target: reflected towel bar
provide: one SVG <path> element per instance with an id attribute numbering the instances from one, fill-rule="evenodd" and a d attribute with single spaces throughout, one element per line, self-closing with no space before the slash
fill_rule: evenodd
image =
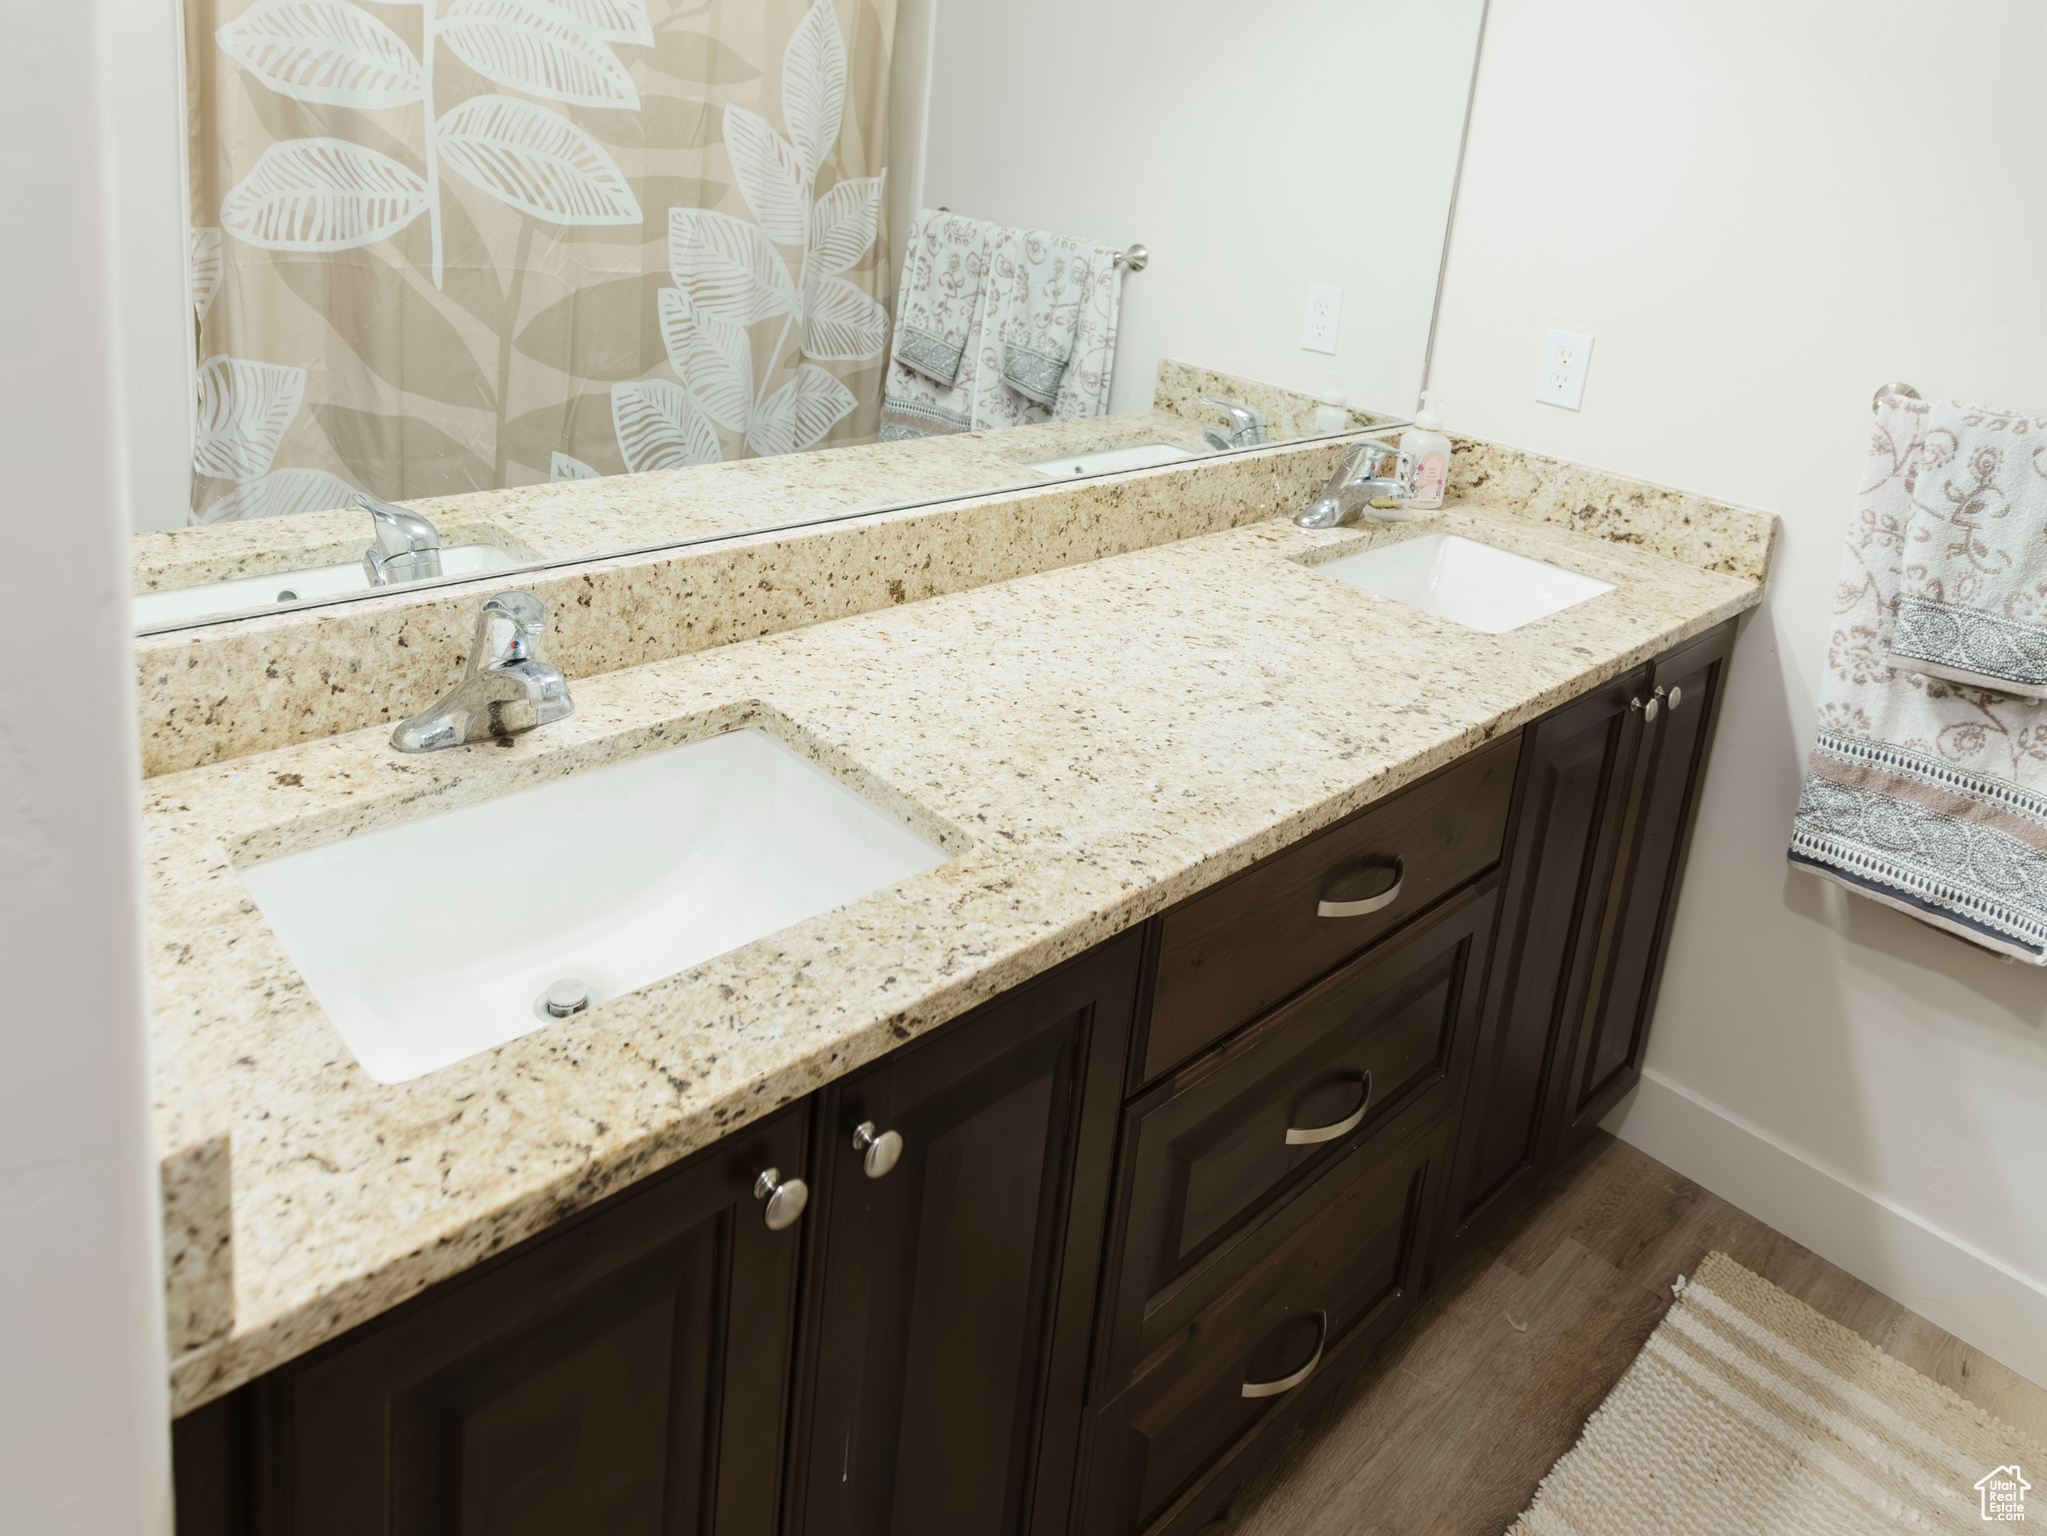
<path id="1" fill-rule="evenodd" d="M 1149 262 L 1149 249 L 1141 244 L 1133 244 L 1127 250 L 1116 255 L 1113 260 L 1113 266 L 1134 272 L 1144 270 Z M 951 213 L 949 206 L 940 205 L 936 211 L 943 213 Z"/>

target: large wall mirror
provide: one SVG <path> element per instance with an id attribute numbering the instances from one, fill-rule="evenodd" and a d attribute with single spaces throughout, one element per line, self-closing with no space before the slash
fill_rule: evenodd
<path id="1" fill-rule="evenodd" d="M 134 537 L 136 620 L 144 633 L 327 602 L 1220 454 L 1404 419 L 1421 388 L 1483 7 L 1482 0 L 1289 0 L 1252 10 L 1208 0 L 223 0 L 184 0 L 194 400 L 191 494 L 156 499 Z"/>

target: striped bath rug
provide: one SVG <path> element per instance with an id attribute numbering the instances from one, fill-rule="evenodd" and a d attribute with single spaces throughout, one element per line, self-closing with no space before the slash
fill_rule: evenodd
<path id="1" fill-rule="evenodd" d="M 1678 1289 L 1678 1300 L 1566 1455 L 1553 1468 L 1510 1536 L 1840 1536 L 1846 1533 L 1981 1532 L 2004 1524 L 2047 1525 L 2047 1450 L 1719 1253 L 1710 1254 Z"/>

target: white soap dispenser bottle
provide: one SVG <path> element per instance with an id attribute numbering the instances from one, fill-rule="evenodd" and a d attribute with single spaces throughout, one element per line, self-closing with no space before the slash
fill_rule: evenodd
<path id="1" fill-rule="evenodd" d="M 1451 439 L 1441 431 L 1442 419 L 1431 403 L 1442 398 L 1440 391 L 1429 391 L 1422 395 L 1423 408 L 1416 413 L 1413 425 L 1402 434 L 1398 445 L 1413 461 L 1415 495 L 1402 503 L 1408 510 L 1433 510 L 1442 506 L 1446 489 L 1451 451 Z"/>
<path id="2" fill-rule="evenodd" d="M 1325 375 L 1329 382 L 1316 396 L 1317 404 L 1314 414 L 1314 430 L 1319 436 L 1346 433 L 1352 429 L 1352 419 L 1341 380 L 1332 375 Z"/>

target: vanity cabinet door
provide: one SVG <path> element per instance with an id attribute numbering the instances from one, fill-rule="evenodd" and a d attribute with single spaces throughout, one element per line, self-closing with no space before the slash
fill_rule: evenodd
<path id="1" fill-rule="evenodd" d="M 777 1526 L 802 1229 L 769 1230 L 751 1185 L 767 1165 L 792 1175 L 804 1167 L 808 1117 L 798 1108 L 747 1129 L 696 1161 L 652 1178 L 606 1206 L 262 1379 L 242 1406 L 253 1477 L 243 1530 L 291 1536 L 540 1536 L 576 1530 L 616 1536 L 772 1536 Z"/>
<path id="2" fill-rule="evenodd" d="M 1566 984 L 1581 936 L 1602 910 L 1599 875 L 1603 827 L 1618 820 L 1617 772 L 1633 742 L 1630 701 L 1647 693 L 1649 672 L 1644 666 L 1571 703 L 1528 727 L 1516 784 L 1496 942 L 1455 1163 L 1443 1257 L 1484 1238 L 1494 1219 L 1513 1205 L 1541 1170 L 1545 1125 L 1541 1111 L 1568 1046 Z"/>
<path id="3" fill-rule="evenodd" d="M 1564 1082 L 1560 1150 L 1581 1141 L 1638 1081 L 1673 913 L 1734 637 L 1732 621 L 1658 658 L 1650 681 L 1658 711 L 1638 724 L 1639 745 L 1627 767 L 1627 793 L 1606 900 L 1578 1012 L 1581 1021 Z"/>
<path id="4" fill-rule="evenodd" d="M 814 1207 L 807 1356 L 792 1500 L 803 1536 L 947 1536 L 1063 1531 L 1078 1436 L 1088 1343 L 1141 945 L 1134 931 L 828 1089 L 819 1097 L 819 1199 Z"/>

